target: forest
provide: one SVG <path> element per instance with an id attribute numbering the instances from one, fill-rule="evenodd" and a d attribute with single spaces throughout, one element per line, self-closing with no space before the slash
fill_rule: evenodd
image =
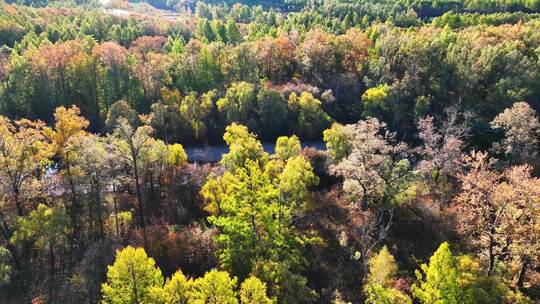
<path id="1" fill-rule="evenodd" d="M 297 303 L 368 304 L 411 304 L 540 303 L 540 0 L 189 0 L 0 0 L 0 304 L 32 303 L 121 304 L 293 304 Z M 198 161 L 191 150 L 223 148 L 217 160 Z"/>

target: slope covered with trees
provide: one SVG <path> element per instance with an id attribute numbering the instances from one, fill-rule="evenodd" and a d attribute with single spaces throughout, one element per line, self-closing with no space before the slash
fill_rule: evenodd
<path id="1" fill-rule="evenodd" d="M 332 1 L 226 1 L 186 2 L 170 1 L 126 2 L 18 1 L 0 4 L 0 303 L 7 303 L 443 303 L 534 303 L 540 301 L 540 12 L 538 1 Z M 215 163 L 197 163 L 188 158 L 189 146 L 226 146 L 226 152 Z M 302 148 L 305 142 L 321 142 L 327 149 Z"/>

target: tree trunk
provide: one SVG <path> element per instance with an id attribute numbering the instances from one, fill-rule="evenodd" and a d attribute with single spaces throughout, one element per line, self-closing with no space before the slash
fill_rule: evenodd
<path id="1" fill-rule="evenodd" d="M 6 241 L 6 243 L 5 247 L 10 251 L 13 261 L 16 270 L 20 270 L 20 265 L 18 257 L 18 253 L 16 248 L 10 241 L 12 234 L 7 222 L 5 218 L 3 213 L 0 211 L 0 219 L 1 221 L 0 226 L 2 233 L 3 236 Z"/>
<path id="2" fill-rule="evenodd" d="M 520 269 L 517 280 L 516 286 L 518 289 L 522 289 L 526 276 L 526 272 L 528 268 L 529 264 L 529 259 L 528 257 L 524 257 L 522 260 L 521 268 Z"/>
<path id="3" fill-rule="evenodd" d="M 100 235 L 100 239 L 104 240 L 104 227 L 102 215 L 101 204 L 101 189 L 99 180 L 95 180 L 96 188 L 96 202 L 97 212 L 99 231 Z"/>
<path id="4" fill-rule="evenodd" d="M 80 243 L 80 233 L 79 218 L 80 208 L 78 199 L 74 180 L 71 171 L 69 156 L 70 155 L 66 154 L 65 159 L 67 173 L 69 185 L 71 193 L 71 205 L 69 209 L 69 214 L 71 222 L 73 229 L 71 241 L 71 245 L 72 249 L 76 249 Z M 76 252 L 76 256 L 78 255 Z"/>
<path id="5" fill-rule="evenodd" d="M 494 250 L 495 243 L 493 239 L 493 235 L 491 234 L 490 233 L 489 239 L 488 258 L 488 263 L 487 276 L 491 276 L 491 274 L 492 274 L 495 261 L 495 257 Z M 492 234 L 494 231 L 493 230 L 492 228 Z"/>
<path id="6" fill-rule="evenodd" d="M 141 227 L 143 231 L 143 235 L 144 247 L 147 251 L 148 246 L 147 245 L 147 238 L 145 222 L 144 213 L 144 208 L 143 204 L 142 195 L 139 178 L 138 165 L 135 157 L 134 159 L 134 174 L 136 190 L 137 201 L 138 205 L 140 222 L 141 222 Z"/>
<path id="7" fill-rule="evenodd" d="M 49 291 L 49 300 L 50 298 L 51 300 L 54 287 L 55 269 L 55 258 L 54 251 L 52 245 L 50 245 L 49 248 L 49 254 L 50 262 L 49 260 L 50 266 L 50 271 L 49 276 L 50 274 Z"/>
<path id="8" fill-rule="evenodd" d="M 113 181 L 113 201 L 114 209 L 115 221 L 116 235 L 118 240 L 119 238 L 119 232 L 118 215 L 118 210 L 116 198 L 116 187 Z"/>
<path id="9" fill-rule="evenodd" d="M 13 190 L 14 195 L 14 199 L 17 210 L 19 216 L 24 216 L 24 212 L 20 199 L 20 190 L 18 187 L 14 187 Z"/>

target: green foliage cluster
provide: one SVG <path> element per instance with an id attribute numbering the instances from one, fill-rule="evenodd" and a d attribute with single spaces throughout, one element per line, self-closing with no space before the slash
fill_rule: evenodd
<path id="1" fill-rule="evenodd" d="M 164 280 L 161 270 L 155 266 L 155 260 L 148 257 L 144 249 L 129 246 L 117 252 L 114 264 L 108 267 L 107 276 L 107 282 L 102 285 L 103 303 L 113 303 L 117 304 L 128 303 L 148 303 L 173 304 L 189 303 L 232 304 L 241 303 L 245 304 L 252 303 L 273 303 L 266 295 L 266 285 L 255 277 L 250 277 L 243 282 L 238 290 L 237 278 L 233 278 L 226 272 L 214 269 L 207 272 L 204 276 L 194 279 L 188 278 L 179 270 L 174 273 L 171 278 Z"/>

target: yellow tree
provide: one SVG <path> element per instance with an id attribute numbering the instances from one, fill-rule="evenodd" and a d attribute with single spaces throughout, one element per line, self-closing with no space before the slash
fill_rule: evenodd
<path id="1" fill-rule="evenodd" d="M 117 251 L 115 263 L 108 267 L 107 278 L 107 282 L 102 285 L 103 303 L 118 304 L 133 304 L 156 303 L 154 289 L 162 289 L 164 282 L 163 277 L 160 269 L 156 267 L 154 259 L 149 258 L 143 248 L 134 248 L 129 246 L 124 249 Z"/>
<path id="2" fill-rule="evenodd" d="M 26 200 L 36 195 L 38 181 L 37 177 L 43 170 L 48 163 L 51 155 L 49 146 L 45 140 L 44 133 L 44 125 L 41 121 L 33 122 L 25 119 L 13 122 L 6 117 L 0 116 L 0 195 L 8 202 L 12 203 L 15 207 L 17 215 L 22 216 L 26 214 L 28 208 L 25 204 Z"/>
<path id="3" fill-rule="evenodd" d="M 57 108 L 54 114 L 55 120 L 55 124 L 53 128 L 45 128 L 45 133 L 51 142 L 53 151 L 60 160 L 59 167 L 62 178 L 67 184 L 69 191 L 69 200 L 72 204 L 67 208 L 73 229 L 73 236 L 72 241 L 76 243 L 80 241 L 81 233 L 80 231 L 81 227 L 80 219 L 83 208 L 77 187 L 77 180 L 81 175 L 80 168 L 74 164 L 81 154 L 82 143 L 79 139 L 87 135 L 86 129 L 90 123 L 84 117 L 80 116 L 80 110 L 75 106 L 69 108 L 61 107 Z"/>
<path id="4" fill-rule="evenodd" d="M 9 242 L 13 233 L 13 224 L 16 217 L 28 215 L 30 207 L 29 201 L 41 194 L 39 176 L 44 173 L 45 167 L 49 164 L 51 155 L 49 146 L 45 139 L 43 131 L 44 126 L 43 122 L 33 122 L 25 119 L 14 122 L 0 115 L 0 230 L 7 243 L 6 247 L 11 253 L 17 268 L 18 259 L 16 248 Z"/>

